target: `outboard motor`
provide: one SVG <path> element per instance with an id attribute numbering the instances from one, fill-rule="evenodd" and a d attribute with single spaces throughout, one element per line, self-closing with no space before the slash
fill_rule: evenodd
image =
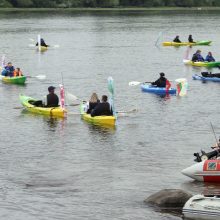
<path id="1" fill-rule="evenodd" d="M 205 153 L 205 152 L 201 150 L 201 155 L 198 154 L 200 153 L 194 153 L 194 155 L 196 158 L 195 157 L 194 161 L 199 162 L 209 159 L 214 158 L 212 157 L 217 157 L 217 156 L 219 153 L 219 151 L 217 150 L 212 151 L 208 153 Z"/>

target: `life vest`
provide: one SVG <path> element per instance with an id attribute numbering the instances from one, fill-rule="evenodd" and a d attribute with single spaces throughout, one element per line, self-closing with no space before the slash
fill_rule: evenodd
<path id="1" fill-rule="evenodd" d="M 22 76 L 22 72 L 20 71 L 16 72 L 14 69 L 13 76 L 15 77 Z"/>

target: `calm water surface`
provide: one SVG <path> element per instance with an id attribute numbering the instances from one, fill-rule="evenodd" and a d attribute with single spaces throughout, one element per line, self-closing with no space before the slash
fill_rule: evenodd
<path id="1" fill-rule="evenodd" d="M 0 146 L 0 219 L 17 220 L 88 219 L 92 220 L 123 219 L 156 220 L 181 219 L 172 215 L 155 212 L 144 204 L 143 199 L 163 188 L 180 188 L 195 194 L 210 190 L 218 190 L 220 186 L 193 182 L 179 172 L 193 163 L 193 153 L 202 148 L 206 150 L 215 142 L 210 127 L 210 120 L 219 135 L 219 95 L 220 83 L 202 83 L 191 79 L 192 73 L 200 73 L 201 69 L 184 66 L 182 62 L 186 48 L 156 47 L 155 43 L 159 33 L 163 30 L 163 40 L 172 40 L 175 35 L 179 34 L 181 40 L 186 40 L 191 33 L 195 40 L 213 40 L 211 47 L 200 47 L 204 55 L 211 50 L 216 59 L 220 61 L 220 51 L 219 28 L 220 17 L 218 13 L 176 13 L 152 14 L 140 12 L 88 13 L 0 13 L 0 42 L 1 54 L 6 54 L 7 60 L 22 68 L 24 73 L 32 76 L 42 74 L 47 76 L 47 80 L 28 79 L 26 87 L 0 84 L 1 117 L 0 122 L 1 141 Z M 51 119 L 26 113 L 17 107 L 21 106 L 18 98 L 19 92 L 40 99 L 46 94 L 48 85 L 58 86 L 61 82 L 61 72 L 67 90 L 82 99 L 87 99 L 94 90 L 100 95 L 107 94 L 107 77 L 111 75 L 115 79 L 116 93 L 116 107 L 118 111 L 136 109 L 138 111 L 119 117 L 116 129 L 109 129 L 92 126 L 82 121 L 78 114 L 70 114 L 66 120 Z M 165 99 L 151 94 L 143 94 L 138 87 L 128 87 L 128 81 L 150 81 L 156 79 L 160 71 L 164 71 L 169 79 L 186 77 L 189 82 L 189 91 L 187 96 L 181 98 L 174 96 Z M 47 52 L 40 54 L 27 45 L 35 43 L 29 39 L 35 39 L 39 32 L 50 45 L 60 44 L 60 48 L 50 48 Z M 78 107 L 69 107 L 70 112 L 79 112 Z M 193 53 L 197 48 L 192 48 Z"/>

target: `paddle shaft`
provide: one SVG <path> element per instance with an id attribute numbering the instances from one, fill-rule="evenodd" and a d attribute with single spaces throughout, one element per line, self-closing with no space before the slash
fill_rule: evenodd
<path id="1" fill-rule="evenodd" d="M 218 144 L 218 142 L 215 131 L 214 132 L 214 128 L 211 122 L 210 122 L 213 133 L 216 141 L 217 146 Z"/>

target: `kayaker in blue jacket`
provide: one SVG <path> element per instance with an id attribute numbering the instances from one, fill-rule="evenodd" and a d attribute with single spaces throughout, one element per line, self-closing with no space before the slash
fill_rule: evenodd
<path id="1" fill-rule="evenodd" d="M 48 47 L 49 45 L 46 44 L 43 38 L 41 38 L 40 41 L 40 46 Z M 36 46 L 38 46 L 38 42 L 37 41 Z"/>
<path id="2" fill-rule="evenodd" d="M 201 50 L 197 50 L 196 53 L 193 54 L 192 61 L 195 62 L 204 62 L 204 59 L 201 54 Z"/>
<path id="3" fill-rule="evenodd" d="M 2 75 L 5 76 L 13 77 L 14 75 L 14 71 L 15 69 L 11 62 L 8 62 L 7 66 L 5 66 L 2 72 Z"/>
<path id="4" fill-rule="evenodd" d="M 108 116 L 113 115 L 113 114 L 110 104 L 108 102 L 108 97 L 105 95 L 102 96 L 102 101 L 96 105 L 96 107 L 92 110 L 91 115 L 92 117 L 97 116 L 105 115 Z"/>
<path id="5" fill-rule="evenodd" d="M 93 93 L 89 101 L 88 109 L 87 110 L 87 114 L 90 114 L 94 108 L 98 105 L 99 102 L 100 104 L 100 100 L 98 99 L 98 95 L 95 93 Z"/>
<path id="6" fill-rule="evenodd" d="M 177 35 L 173 41 L 173 42 L 180 43 L 181 43 L 181 42 L 178 35 Z"/>
<path id="7" fill-rule="evenodd" d="M 166 87 L 166 83 L 167 79 L 166 80 L 165 75 L 162 71 L 160 74 L 160 78 L 156 80 L 156 81 L 151 83 L 152 85 L 157 87 L 164 88 Z"/>
<path id="8" fill-rule="evenodd" d="M 215 62 L 215 61 L 214 57 L 213 57 L 211 52 L 208 52 L 208 56 L 207 54 L 205 61 L 210 62 Z"/>

